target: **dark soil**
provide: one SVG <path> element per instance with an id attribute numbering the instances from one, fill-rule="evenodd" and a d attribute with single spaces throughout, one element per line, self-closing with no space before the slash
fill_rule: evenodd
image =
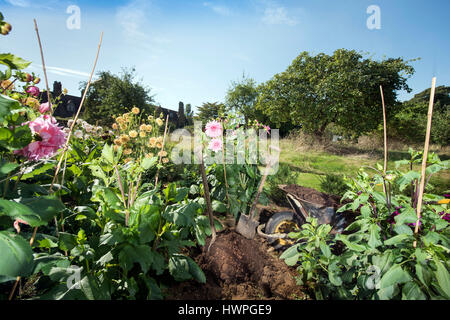
<path id="1" fill-rule="evenodd" d="M 301 199 L 320 205 L 328 207 L 332 207 L 335 209 L 339 208 L 347 202 L 345 200 L 341 205 L 340 201 L 340 197 L 336 195 L 331 195 L 318 191 L 314 189 L 297 185 L 287 185 L 282 188 L 286 192 L 290 193 Z"/>
<path id="2" fill-rule="evenodd" d="M 308 299 L 307 295 L 303 292 L 304 288 L 296 284 L 295 276 L 298 274 L 295 267 L 288 267 L 283 260 L 278 259 L 281 252 L 277 252 L 266 240 L 258 236 L 250 240 L 235 232 L 233 218 L 222 220 L 226 230 L 219 232 L 215 241 L 208 252 L 210 238 L 204 247 L 196 252 L 191 251 L 190 255 L 198 264 L 206 275 L 207 282 L 203 284 L 193 281 L 178 283 L 168 288 L 166 299 L 177 300 L 208 300 L 235 299 L 244 300 L 285 299 Z M 343 205 L 340 201 L 340 197 L 323 193 L 313 189 L 296 185 L 286 185 L 282 189 L 304 200 L 328 207 L 334 207 L 335 210 Z M 280 207 L 274 204 L 265 207 L 259 206 L 260 214 L 260 223 L 266 223 L 273 213 L 284 211 L 292 211 L 291 208 Z M 334 248 L 337 252 L 340 248 Z"/>
<path id="3" fill-rule="evenodd" d="M 195 259 L 204 272 L 207 278 L 206 284 L 201 284 L 193 281 L 181 283 L 169 289 L 171 296 L 166 299 L 206 300 L 235 299 L 243 300 L 286 299 L 305 299 L 302 288 L 296 284 L 294 277 L 296 273 L 295 269 L 289 267 L 273 253 L 273 249 L 261 238 L 247 239 L 231 229 L 218 234 L 216 240 L 212 245 L 209 252 L 206 251 L 209 245 L 209 239 L 203 250 Z"/>

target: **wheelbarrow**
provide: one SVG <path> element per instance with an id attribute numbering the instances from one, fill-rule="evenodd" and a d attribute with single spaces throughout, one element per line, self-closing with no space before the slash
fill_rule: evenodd
<path id="1" fill-rule="evenodd" d="M 267 239 L 277 249 L 293 243 L 287 238 L 287 234 L 299 227 L 306 222 L 307 217 L 317 218 L 318 224 L 328 224 L 332 226 L 331 234 L 342 233 L 344 230 L 347 224 L 345 217 L 342 213 L 337 213 L 334 208 L 308 201 L 297 196 L 287 191 L 286 185 L 281 185 L 277 186 L 283 191 L 286 192 L 286 197 L 294 212 L 288 211 L 278 212 L 272 215 L 266 224 L 262 224 L 257 227 L 257 234 Z M 264 227 L 264 233 L 262 230 Z"/>

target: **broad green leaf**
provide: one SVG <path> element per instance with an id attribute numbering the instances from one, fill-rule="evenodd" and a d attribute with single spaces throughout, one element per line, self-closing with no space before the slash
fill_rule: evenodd
<path id="1" fill-rule="evenodd" d="M 47 223 L 40 215 L 35 212 L 29 207 L 23 204 L 10 200 L 0 199 L 0 215 L 5 215 L 10 216 L 13 220 L 20 219 L 26 221 L 30 226 L 35 227 L 41 226 Z"/>
<path id="2" fill-rule="evenodd" d="M 56 196 L 50 195 L 48 196 L 43 196 L 32 198 L 23 198 L 20 202 L 33 210 L 37 214 L 40 216 L 43 221 L 48 222 L 56 215 L 61 213 L 65 208 L 64 204 Z"/>
<path id="3" fill-rule="evenodd" d="M 212 207 L 213 211 L 221 213 L 225 213 L 226 211 L 226 206 L 223 202 L 216 200 L 212 200 Z"/>
<path id="4" fill-rule="evenodd" d="M 10 53 L 2 53 L 4 54 L 0 54 L 0 64 L 3 64 L 9 67 L 9 69 L 16 70 L 21 70 L 26 68 L 32 63 Z"/>
<path id="5" fill-rule="evenodd" d="M 403 191 L 411 182 L 412 181 L 416 179 L 420 179 L 420 173 L 419 173 L 415 171 L 409 171 L 409 172 L 403 175 L 399 178 L 396 181 L 397 185 L 399 185 L 400 192 L 401 191 Z"/>
<path id="6" fill-rule="evenodd" d="M 169 271 L 176 281 L 184 281 L 189 280 L 193 278 L 199 282 L 204 283 L 206 282 L 206 278 L 203 272 L 193 260 L 189 257 L 179 254 L 174 254 L 169 260 Z"/>
<path id="7" fill-rule="evenodd" d="M 381 288 L 386 288 L 396 284 L 404 283 L 410 281 L 411 279 L 410 275 L 404 270 L 403 270 L 401 266 L 397 264 L 395 264 L 382 276 L 380 284 Z"/>
<path id="8" fill-rule="evenodd" d="M 384 244 L 387 245 L 396 245 L 396 244 L 405 242 L 405 240 L 410 238 L 410 235 L 406 234 L 400 234 L 396 236 L 395 236 L 384 241 Z"/>
<path id="9" fill-rule="evenodd" d="M 107 162 L 112 165 L 114 165 L 114 153 L 113 146 L 111 145 L 105 144 L 102 150 L 102 158 Z"/>
<path id="10" fill-rule="evenodd" d="M 15 163 L 9 162 L 3 159 L 0 159 L 0 175 L 6 175 L 11 172 L 15 170 L 20 165 Z"/>
<path id="11" fill-rule="evenodd" d="M 146 245 L 130 245 L 126 244 L 120 251 L 119 256 L 119 262 L 123 268 L 127 271 L 131 270 L 134 263 L 139 263 L 143 272 L 146 273 L 149 269 L 153 261 L 153 255 L 150 247 Z"/>
<path id="12" fill-rule="evenodd" d="M 448 271 L 444 265 L 439 260 L 435 258 L 434 261 L 437 267 L 437 270 L 435 271 L 435 275 L 439 285 L 442 290 L 445 294 L 447 299 L 450 299 L 450 275 Z"/>
<path id="13" fill-rule="evenodd" d="M 34 266 L 33 261 L 33 253 L 31 247 L 27 241 L 19 235 L 6 231 L 0 231 L 0 251 L 1 255 L 0 264 L 0 275 L 13 277 L 22 276 L 28 276 L 31 272 Z"/>
<path id="14" fill-rule="evenodd" d="M 402 289 L 402 300 L 426 300 L 427 298 L 415 281 L 410 281 L 405 284 Z"/>
<path id="15" fill-rule="evenodd" d="M 288 266 L 292 266 L 296 265 L 300 256 L 300 254 L 298 251 L 299 244 L 297 244 L 292 246 L 285 251 L 283 253 L 280 257 L 280 259 L 283 259 Z"/>
<path id="16" fill-rule="evenodd" d="M 371 224 L 369 228 L 369 238 L 368 243 L 371 248 L 375 248 L 381 245 L 382 245 L 382 243 L 380 239 L 380 228 L 375 224 Z"/>
<path id="17" fill-rule="evenodd" d="M 320 248 L 322 253 L 326 258 L 330 258 L 331 254 L 331 252 L 330 248 L 324 241 L 320 241 Z"/>
<path id="18" fill-rule="evenodd" d="M 145 170 L 147 170 L 153 167 L 158 161 L 158 157 L 154 157 L 150 158 L 144 158 L 144 160 L 142 162 L 141 167 Z"/>

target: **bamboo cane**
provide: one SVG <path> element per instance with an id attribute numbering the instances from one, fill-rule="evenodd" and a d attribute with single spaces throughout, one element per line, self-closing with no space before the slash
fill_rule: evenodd
<path id="1" fill-rule="evenodd" d="M 427 128 L 425 140 L 424 150 L 422 163 L 420 184 L 419 189 L 418 199 L 417 206 L 417 219 L 415 227 L 414 234 L 417 235 L 419 228 L 419 224 L 421 217 L 422 202 L 423 198 L 425 179 L 427 161 L 429 145 L 432 117 L 434 101 L 435 90 L 436 84 L 436 77 L 433 77 L 432 82 L 430 97 L 427 118 Z M 413 243 L 413 247 L 416 248 L 417 244 L 417 239 Z"/>
<path id="2" fill-rule="evenodd" d="M 34 21 L 35 29 L 37 36 L 38 42 L 40 50 L 42 64 L 47 93 L 48 102 L 50 107 L 51 112 L 53 115 L 53 107 L 51 101 L 51 97 L 48 82 L 48 78 L 47 76 L 45 64 L 43 51 L 41 42 L 38 28 L 37 23 L 35 18 Z"/>
<path id="3" fill-rule="evenodd" d="M 380 86 L 380 90 L 382 102 L 383 116 L 384 136 L 384 168 L 383 173 L 386 174 L 387 168 L 387 160 L 388 156 L 387 147 L 387 130 L 386 117 L 386 113 L 384 97 L 382 86 L 381 84 Z"/>

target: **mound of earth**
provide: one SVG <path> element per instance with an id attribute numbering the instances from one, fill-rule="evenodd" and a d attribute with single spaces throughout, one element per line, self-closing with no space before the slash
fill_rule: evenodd
<path id="1" fill-rule="evenodd" d="M 207 284 L 202 284 L 192 281 L 181 283 L 169 289 L 170 295 L 167 299 L 205 300 L 236 299 L 242 300 L 265 299 L 305 299 L 301 287 L 297 285 L 294 277 L 297 271 L 288 267 L 283 260 L 279 260 L 274 254 L 269 253 L 272 249 L 261 238 L 247 239 L 230 228 L 218 234 L 208 253 L 209 238 L 200 255 L 194 258 L 207 276 Z"/>
<path id="2" fill-rule="evenodd" d="M 290 185 L 286 185 L 282 187 L 282 191 L 283 190 L 301 199 L 320 205 L 327 207 L 334 207 L 332 208 L 337 209 L 347 203 L 352 201 L 344 200 L 341 204 L 341 197 L 334 195 L 327 194 L 319 191 L 312 188 L 305 187 L 298 185 L 292 184 Z"/>

